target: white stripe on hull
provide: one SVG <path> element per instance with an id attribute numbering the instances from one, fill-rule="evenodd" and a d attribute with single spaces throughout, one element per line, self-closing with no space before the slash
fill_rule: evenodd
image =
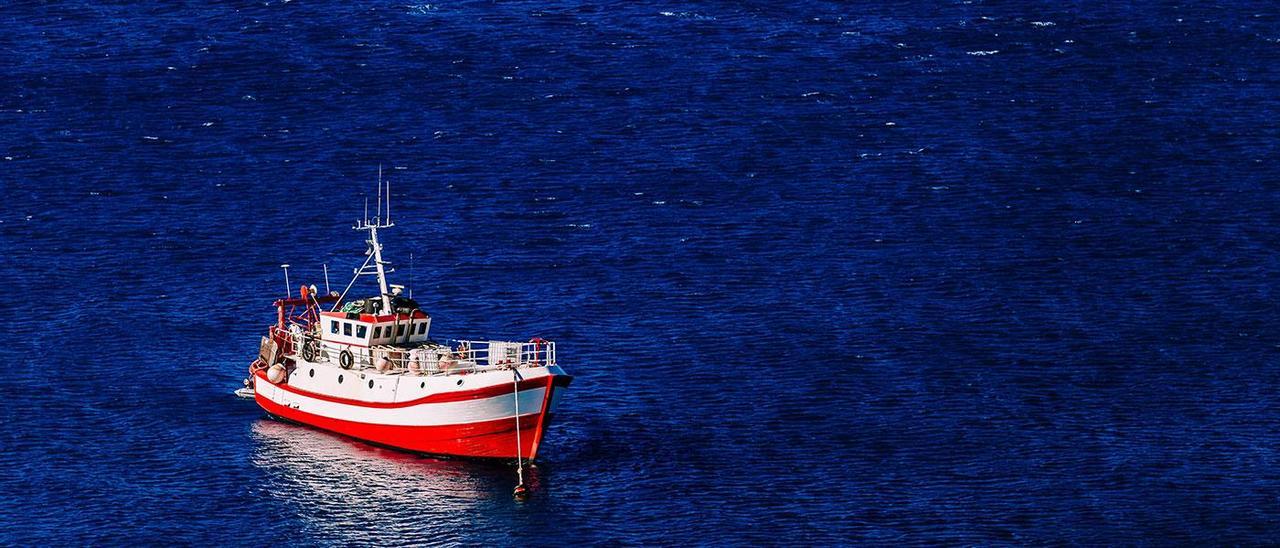
<path id="1" fill-rule="evenodd" d="M 370 424 L 398 426 L 439 426 L 463 424 L 513 418 L 515 414 L 515 398 L 510 394 L 468 400 L 436 403 L 425 403 L 406 407 L 386 408 L 367 407 L 323 400 L 288 391 L 256 377 L 255 388 L 258 394 L 280 405 L 323 417 Z M 521 417 L 541 412 L 546 387 L 536 387 L 519 391 L 519 408 Z"/>

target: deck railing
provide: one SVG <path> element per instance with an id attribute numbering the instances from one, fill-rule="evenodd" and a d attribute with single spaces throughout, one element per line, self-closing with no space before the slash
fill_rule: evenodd
<path id="1" fill-rule="evenodd" d="M 307 333 L 283 332 L 291 344 L 286 345 L 285 353 L 306 358 L 308 354 L 317 362 L 329 362 L 341 365 L 342 350 L 350 351 L 350 370 L 374 369 L 384 373 L 433 376 L 459 374 L 495 370 L 556 365 L 556 346 L 554 342 L 537 339 L 527 342 L 503 341 L 449 340 L 442 343 L 425 343 L 406 347 L 385 345 L 368 348 L 356 347 L 335 343 L 322 343 L 319 338 Z M 304 346 L 311 346 L 309 351 L 304 350 Z"/>

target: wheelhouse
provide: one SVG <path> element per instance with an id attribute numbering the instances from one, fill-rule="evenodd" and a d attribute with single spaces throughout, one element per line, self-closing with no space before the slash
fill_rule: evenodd
<path id="1" fill-rule="evenodd" d="M 320 336 L 323 343 L 327 346 L 360 347 L 366 348 L 382 345 L 411 345 L 428 341 L 431 317 L 420 309 L 415 308 L 409 311 L 386 314 L 369 314 L 357 312 L 321 312 L 320 317 Z"/>

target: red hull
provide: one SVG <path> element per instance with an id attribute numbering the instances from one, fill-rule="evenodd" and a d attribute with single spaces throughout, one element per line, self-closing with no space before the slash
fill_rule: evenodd
<path id="1" fill-rule="evenodd" d="M 420 453 L 477 458 L 514 458 L 517 444 L 515 419 L 511 418 L 463 424 L 436 426 L 404 426 L 371 424 L 324 417 L 283 406 L 259 395 L 255 399 L 267 412 L 275 416 L 379 445 Z M 542 408 L 539 413 L 522 416 L 520 420 L 520 456 L 527 459 L 535 458 L 543 436 L 549 424 L 549 404 L 557 384 L 549 381 Z"/>

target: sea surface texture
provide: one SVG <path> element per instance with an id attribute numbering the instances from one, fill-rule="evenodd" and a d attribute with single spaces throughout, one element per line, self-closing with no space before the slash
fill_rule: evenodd
<path id="1" fill-rule="evenodd" d="M 0 10 L 0 332 L 0 543 L 23 545 L 150 543 L 222 545 L 947 544 L 1250 544 L 1280 542 L 1280 323 L 1275 294 L 1280 246 L 1280 9 L 1272 2 L 460 2 L 17 2 Z M 394 274 L 433 315 L 435 337 L 558 340 L 560 363 L 575 376 L 530 478 L 531 499 L 513 501 L 514 467 L 404 454 L 270 419 L 254 404 L 233 397 L 286 288 L 280 265 L 289 262 L 291 282 L 343 287 L 363 258 L 361 234 L 350 229 L 374 191 L 380 165 L 391 186 L 394 227 L 383 234 Z"/>

